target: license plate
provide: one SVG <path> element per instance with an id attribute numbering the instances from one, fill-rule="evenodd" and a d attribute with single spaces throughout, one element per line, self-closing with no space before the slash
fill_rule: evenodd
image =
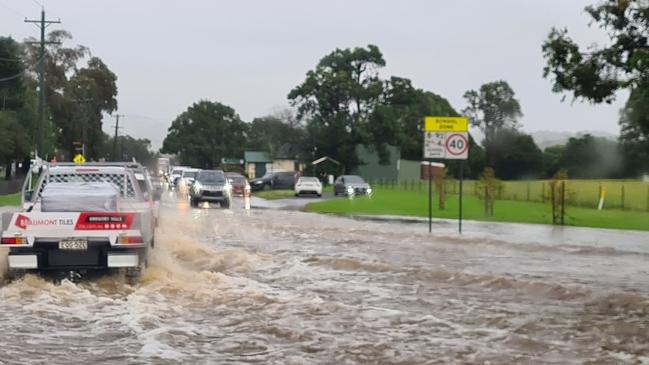
<path id="1" fill-rule="evenodd" d="M 59 249 L 64 250 L 87 250 L 88 248 L 88 244 L 87 240 L 77 239 L 71 239 L 67 240 L 63 240 L 59 241 Z"/>

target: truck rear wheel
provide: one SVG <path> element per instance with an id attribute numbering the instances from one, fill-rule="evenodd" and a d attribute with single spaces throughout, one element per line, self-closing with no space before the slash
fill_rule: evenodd
<path id="1" fill-rule="evenodd" d="M 19 280 L 25 276 L 27 272 L 26 270 L 16 269 L 8 269 L 6 276 L 6 280 L 9 281 L 14 281 Z"/>

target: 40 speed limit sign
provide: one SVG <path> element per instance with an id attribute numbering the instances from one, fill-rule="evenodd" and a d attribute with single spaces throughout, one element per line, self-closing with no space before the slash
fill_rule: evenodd
<path id="1" fill-rule="evenodd" d="M 423 154 L 425 159 L 447 159 L 464 160 L 468 159 L 469 146 L 468 125 L 468 118 L 464 117 L 440 117 L 430 116 L 425 118 L 424 123 L 424 149 Z"/>
<path id="2" fill-rule="evenodd" d="M 468 159 L 469 145 L 469 141 L 468 132 L 425 132 L 424 147 L 424 159 L 450 159 L 463 160 Z"/>

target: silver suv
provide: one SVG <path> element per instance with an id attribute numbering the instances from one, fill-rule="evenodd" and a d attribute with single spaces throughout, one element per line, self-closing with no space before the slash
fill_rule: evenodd
<path id="1" fill-rule="evenodd" d="M 190 189 L 190 202 L 192 206 L 196 207 L 199 203 L 204 201 L 211 202 L 218 202 L 222 208 L 229 208 L 232 197 L 232 187 L 225 176 L 224 172 L 220 170 L 201 170 L 197 175 Z"/>

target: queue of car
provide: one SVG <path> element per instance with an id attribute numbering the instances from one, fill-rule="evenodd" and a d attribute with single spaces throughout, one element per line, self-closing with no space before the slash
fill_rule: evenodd
<path id="1" fill-rule="evenodd" d="M 233 197 L 244 197 L 254 192 L 274 190 L 293 190 L 296 197 L 305 196 L 312 196 L 321 197 L 323 193 L 323 184 L 318 177 L 302 176 L 299 172 L 291 171 L 277 171 L 269 172 L 260 177 L 248 181 L 244 175 L 236 172 L 225 172 L 221 170 L 200 170 L 184 166 L 177 166 L 172 168 L 170 182 L 171 188 L 187 194 L 192 206 L 196 206 L 202 202 L 217 202 L 223 207 L 229 207 Z M 340 196 L 353 197 L 366 195 L 371 196 L 373 191 L 370 185 L 359 175 L 342 175 L 337 177 L 332 186 L 334 196 Z M 208 184 L 197 179 L 203 171 L 207 171 L 201 179 L 209 179 Z M 218 180 L 214 177 L 218 173 Z"/>

